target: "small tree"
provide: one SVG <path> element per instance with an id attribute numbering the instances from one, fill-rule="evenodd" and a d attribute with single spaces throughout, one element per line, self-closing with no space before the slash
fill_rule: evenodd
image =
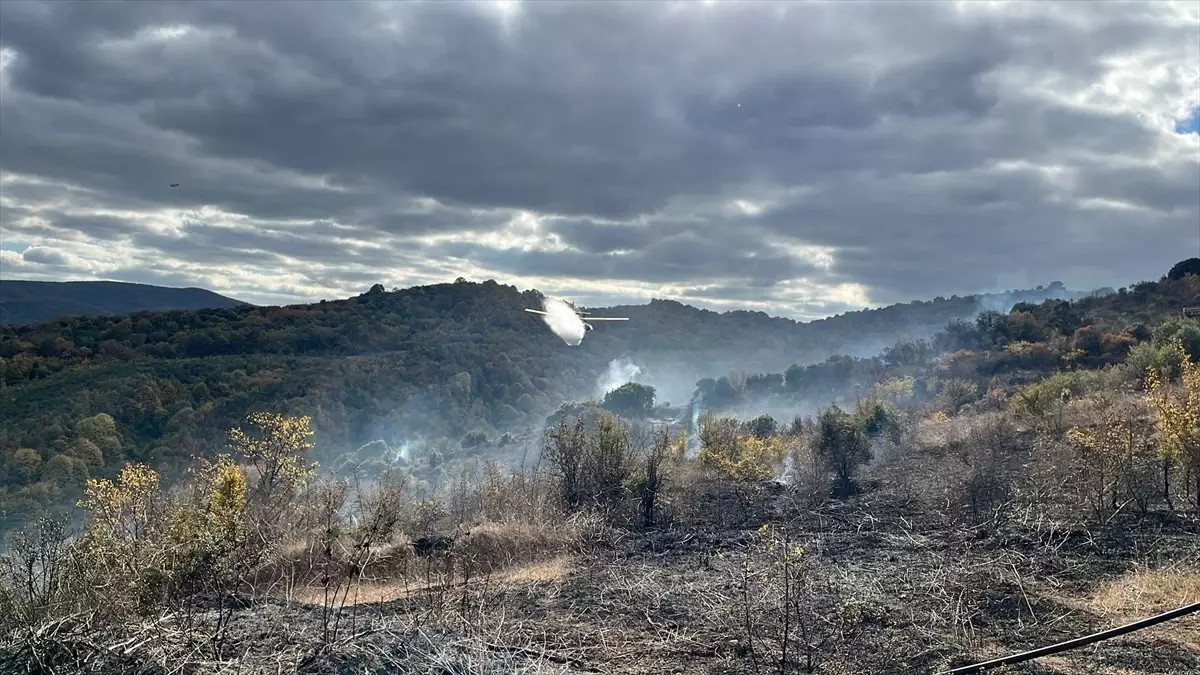
<path id="1" fill-rule="evenodd" d="M 598 506 L 609 506 L 621 497 L 628 478 L 632 472 L 634 456 L 629 431 L 614 415 L 603 414 L 597 419 L 595 431 L 586 444 L 585 464 L 586 490 L 588 500 Z"/>
<path id="2" fill-rule="evenodd" d="M 583 418 L 577 418 L 573 424 L 568 424 L 566 415 L 560 415 L 557 424 L 552 428 L 547 430 L 543 442 L 542 455 L 551 465 L 559 478 L 559 487 L 564 504 L 569 508 L 579 508 L 583 497 L 582 490 L 586 434 Z"/>
<path id="3" fill-rule="evenodd" d="M 731 485 L 743 503 L 747 501 L 749 490 L 756 484 L 774 477 L 777 473 L 785 455 L 787 448 L 778 436 L 764 439 L 751 435 L 738 435 L 736 420 L 719 420 L 707 418 L 702 425 L 701 438 L 702 446 L 698 454 L 700 465 Z"/>
<path id="4" fill-rule="evenodd" d="M 763 414 L 756 418 L 745 423 L 745 429 L 752 435 L 760 439 L 765 439 L 773 436 L 778 433 L 778 424 L 776 420 L 768 414 Z"/>
<path id="5" fill-rule="evenodd" d="M 62 520 L 54 518 L 39 518 L 33 524 L 11 535 L 7 553 L 0 558 L 0 628 L 9 623 L 19 623 L 23 625 L 36 625 L 56 610 L 69 596 L 70 577 L 67 534 Z"/>
<path id="6" fill-rule="evenodd" d="M 668 429 L 664 428 L 655 434 L 648 448 L 641 458 L 641 465 L 634 479 L 634 488 L 639 497 L 642 525 L 647 528 L 653 526 L 660 497 L 669 479 L 668 466 L 671 462 L 681 456 L 681 441 L 685 441 L 685 437 L 673 438 Z"/>
<path id="7" fill-rule="evenodd" d="M 943 411 L 950 414 L 957 412 L 961 407 L 976 400 L 978 396 L 978 385 L 973 381 L 961 378 L 954 378 L 942 381 L 937 397 L 937 405 Z"/>
<path id="8" fill-rule="evenodd" d="M 1142 469 L 1150 452 L 1149 433 L 1138 421 L 1137 410 L 1110 411 L 1114 418 L 1095 428 L 1075 427 L 1068 431 L 1067 440 L 1076 450 L 1080 475 L 1087 499 L 1095 517 L 1100 521 L 1119 508 L 1119 504 L 1124 497 L 1135 503 L 1143 512 L 1149 509 L 1150 501 L 1148 486 L 1152 481 L 1145 478 Z M 1170 496 L 1164 483 L 1162 495 L 1166 498 Z M 1169 478 L 1169 473 L 1164 475 L 1164 479 Z"/>
<path id="9" fill-rule="evenodd" d="M 97 604 L 117 613 L 125 608 L 113 602 L 119 598 L 143 603 L 151 599 L 151 594 L 161 590 L 161 584 L 149 582 L 153 579 L 160 579 L 166 555 L 160 536 L 164 521 L 162 515 L 164 506 L 157 472 L 142 464 L 126 464 L 116 480 L 92 479 L 87 482 L 84 498 L 77 505 L 88 512 L 83 536 L 79 548 L 79 559 L 88 578 L 84 587 L 93 593 L 108 588 L 109 598 Z M 124 593 L 112 593 L 116 589 L 121 589 Z"/>
<path id="10" fill-rule="evenodd" d="M 237 428 L 230 430 L 230 447 L 234 455 L 251 467 L 250 483 L 247 493 L 247 505 L 263 524 L 276 523 L 278 518 L 294 500 L 314 473 L 316 464 L 307 458 L 312 446 L 310 439 L 313 434 L 308 416 L 291 417 L 273 413 L 261 412 L 249 415 L 247 420 L 254 428 L 249 433 Z"/>
<path id="11" fill-rule="evenodd" d="M 836 407 L 830 407 L 823 412 L 819 418 L 817 432 L 813 439 L 813 450 L 829 471 L 835 474 L 835 493 L 839 496 L 847 496 L 855 492 L 854 474 L 859 466 L 868 462 L 873 458 L 869 440 L 860 427 L 848 414 Z"/>
<path id="12" fill-rule="evenodd" d="M 1165 377 L 1153 370 L 1147 379 L 1148 397 L 1155 415 L 1155 422 L 1161 435 L 1160 454 L 1163 463 L 1164 495 L 1168 485 L 1168 475 L 1171 466 L 1177 463 L 1182 464 L 1187 473 L 1196 505 L 1200 508 L 1200 364 L 1189 357 L 1180 339 L 1175 337 L 1170 346 L 1180 361 L 1181 387 L 1173 391 L 1164 384 Z"/>

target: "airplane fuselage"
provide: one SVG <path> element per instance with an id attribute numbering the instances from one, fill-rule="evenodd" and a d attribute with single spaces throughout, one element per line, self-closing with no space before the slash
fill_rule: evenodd
<path id="1" fill-rule="evenodd" d="M 580 346 L 587 332 L 595 330 L 593 325 L 584 321 L 582 314 L 560 301 L 547 301 L 547 310 L 537 310 L 526 308 L 524 311 L 540 315 L 558 336 L 569 346 Z M 614 321 L 624 321 L 629 319 L 622 317 L 587 317 L 593 320 Z"/>

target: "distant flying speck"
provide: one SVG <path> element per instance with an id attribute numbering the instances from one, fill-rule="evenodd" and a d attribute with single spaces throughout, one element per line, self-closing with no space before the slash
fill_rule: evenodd
<path id="1" fill-rule="evenodd" d="M 170 187 L 175 188 L 173 187 L 177 187 L 181 184 L 176 183 L 174 184 L 170 184 Z"/>

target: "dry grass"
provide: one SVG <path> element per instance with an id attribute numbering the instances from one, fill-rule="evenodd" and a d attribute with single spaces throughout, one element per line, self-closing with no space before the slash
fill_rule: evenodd
<path id="1" fill-rule="evenodd" d="M 418 558 L 407 538 L 384 544 L 373 550 L 362 581 L 355 584 L 347 596 L 346 606 L 391 602 L 418 593 L 460 586 L 470 580 L 486 576 L 489 583 L 560 578 L 569 568 L 569 554 L 579 541 L 578 522 L 555 525 L 510 522 L 479 524 L 456 540 L 445 558 Z M 294 545 L 284 552 L 299 571 L 296 584 L 283 585 L 281 591 L 289 600 L 309 604 L 323 604 L 326 600 L 309 546 Z"/>
<path id="2" fill-rule="evenodd" d="M 1057 675 L 1146 675 L 1144 670 L 1135 670 L 1127 668 L 1110 666 L 1102 663 L 1097 663 L 1095 659 L 1084 659 L 1068 654 L 1045 657 L 1038 660 L 1039 664 L 1050 669 Z"/>
<path id="3" fill-rule="evenodd" d="M 1090 598 L 1090 607 L 1104 616 L 1121 617 L 1133 614 L 1151 615 L 1167 611 L 1181 606 L 1200 601 L 1200 567 L 1190 566 L 1173 566 L 1159 569 L 1137 568 L 1112 581 L 1101 584 Z"/>
<path id="4" fill-rule="evenodd" d="M 444 582 L 421 579 L 386 579 L 377 581 L 369 580 L 355 585 L 349 593 L 345 607 L 386 603 L 444 587 Z M 568 555 L 562 555 L 551 559 L 513 567 L 490 577 L 489 582 L 494 591 L 500 591 L 507 585 L 534 582 L 558 581 L 566 577 L 574 567 L 575 557 Z M 307 586 L 292 591 L 290 600 L 298 603 L 318 605 L 324 602 L 324 590 L 318 586 Z"/>
<path id="5" fill-rule="evenodd" d="M 473 574 L 492 572 L 515 565 L 534 563 L 547 556 L 557 554 L 571 547 L 577 538 L 577 533 L 570 526 L 553 526 L 542 524 L 516 523 L 486 523 L 472 528 L 464 538 L 456 543 L 452 553 L 460 557 L 464 564 L 469 565 Z"/>
<path id="6" fill-rule="evenodd" d="M 1200 566 L 1173 566 L 1164 568 L 1137 568 L 1114 580 L 1102 583 L 1087 600 L 1088 607 L 1114 625 L 1121 624 L 1158 614 L 1189 604 L 1200 601 Z M 1200 653 L 1200 616 L 1192 614 L 1144 630 L 1145 635 L 1175 642 L 1186 649 Z"/>
<path id="7" fill-rule="evenodd" d="M 508 571 L 501 577 L 504 581 L 513 582 L 537 582 L 558 581 L 564 579 L 575 567 L 575 556 L 560 556 L 549 560 L 525 566 Z"/>

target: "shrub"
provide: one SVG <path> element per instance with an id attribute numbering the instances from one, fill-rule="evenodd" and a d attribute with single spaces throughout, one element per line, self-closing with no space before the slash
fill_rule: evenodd
<path id="1" fill-rule="evenodd" d="M 1181 339 L 1177 338 L 1170 345 L 1180 362 L 1180 387 L 1173 389 L 1165 385 L 1165 378 L 1162 374 L 1152 371 L 1148 379 L 1147 388 L 1155 420 L 1161 439 L 1160 451 L 1164 467 L 1164 491 L 1167 487 L 1166 472 L 1172 464 L 1181 463 L 1194 484 L 1190 488 L 1196 504 L 1200 508 L 1200 363 L 1189 358 Z"/>
<path id="2" fill-rule="evenodd" d="M 563 502 L 571 510 L 594 506 L 604 508 L 611 507 L 624 495 L 627 481 L 634 470 L 635 459 L 629 429 L 610 413 L 603 412 L 596 417 L 594 431 L 588 435 L 583 418 L 579 418 L 572 424 L 568 424 L 565 416 L 560 416 L 558 424 L 545 433 L 542 453 L 556 473 Z"/>
<path id="3" fill-rule="evenodd" d="M 820 416 L 816 433 L 812 440 L 814 453 L 835 476 L 835 491 L 838 496 L 847 496 L 855 491 L 854 476 L 859 466 L 868 462 L 873 458 L 869 441 L 858 424 L 845 412 L 834 406 L 825 410 Z"/>
<path id="4" fill-rule="evenodd" d="M 954 378 L 942 381 L 937 396 L 936 404 L 938 408 L 952 415 L 965 405 L 978 399 L 979 387 L 975 382 L 960 378 Z"/>

